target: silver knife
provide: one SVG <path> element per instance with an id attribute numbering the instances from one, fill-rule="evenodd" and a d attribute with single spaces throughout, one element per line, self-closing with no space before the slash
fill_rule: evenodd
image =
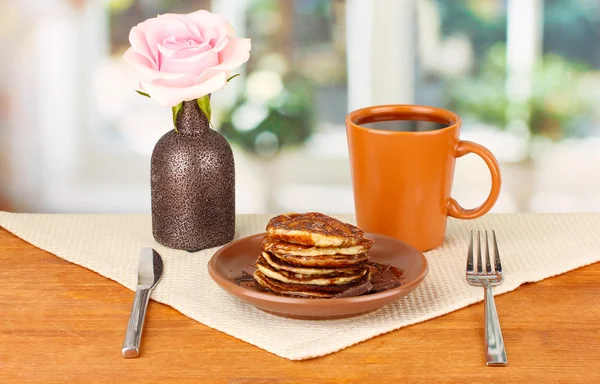
<path id="1" fill-rule="evenodd" d="M 163 272 L 163 262 L 161 256 L 153 249 L 145 246 L 141 251 L 138 269 L 138 279 L 137 286 L 130 317 L 122 349 L 122 353 L 125 358 L 136 358 L 139 354 L 140 344 L 142 332 L 147 306 L 153 289 L 159 281 Z"/>

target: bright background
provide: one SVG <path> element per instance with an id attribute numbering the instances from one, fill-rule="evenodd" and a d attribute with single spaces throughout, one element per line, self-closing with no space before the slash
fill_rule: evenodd
<path id="1" fill-rule="evenodd" d="M 0 210 L 45 212 L 150 212 L 149 157 L 156 140 L 171 128 L 171 110 L 136 94 L 137 77 L 122 60 L 130 28 L 144 19 L 168 12 L 187 13 L 201 8 L 220 13 L 233 24 L 239 36 L 252 37 L 251 59 L 231 85 L 213 96 L 214 125 L 228 138 L 235 150 L 238 212 L 322 211 L 343 213 L 354 211 L 343 118 L 350 109 L 385 103 L 415 103 L 450 108 L 464 119 L 462 138 L 476 141 L 490 148 L 501 162 L 504 184 L 495 212 L 600 211 L 600 3 L 596 0 L 375 0 L 1 0 L 0 9 Z M 479 205 L 488 194 L 490 177 L 481 159 L 471 155 L 458 160 L 453 193 L 465 208 Z"/>

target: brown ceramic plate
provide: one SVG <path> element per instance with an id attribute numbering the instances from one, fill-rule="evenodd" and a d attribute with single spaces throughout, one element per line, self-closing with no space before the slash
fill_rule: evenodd
<path id="1" fill-rule="evenodd" d="M 309 319 L 329 319 L 349 317 L 368 313 L 394 301 L 408 294 L 423 281 L 428 272 L 428 264 L 424 255 L 413 247 L 396 239 L 381 235 L 369 233 L 365 236 L 375 241 L 369 254 L 371 261 L 394 266 L 400 268 L 403 272 L 402 286 L 378 293 L 361 296 L 344 298 L 322 299 L 298 298 L 282 296 L 266 292 L 261 292 L 242 287 L 234 282 L 231 277 L 241 275 L 242 269 L 247 270 L 247 266 L 254 264 L 260 252 L 260 242 L 265 233 L 251 236 L 234 241 L 225 246 L 215 253 L 208 263 L 208 271 L 211 277 L 217 284 L 231 295 L 264 311 L 275 315 L 292 318 Z"/>

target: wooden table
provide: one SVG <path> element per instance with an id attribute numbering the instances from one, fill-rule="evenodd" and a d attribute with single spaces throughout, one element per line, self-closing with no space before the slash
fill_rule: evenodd
<path id="1" fill-rule="evenodd" d="M 363 383 L 371 382 L 450 383 L 600 383 L 600 365 L 596 359 L 600 342 L 600 263 L 536 283 L 520 287 L 516 291 L 499 296 L 496 300 L 506 342 L 509 366 L 504 368 L 487 368 L 484 363 L 483 336 L 483 307 L 480 303 L 436 319 L 398 330 L 324 357 L 305 361 L 288 361 L 193 321 L 167 306 L 151 301 L 144 331 L 141 356 L 136 359 L 123 359 L 120 351 L 134 293 L 114 282 L 36 248 L 0 228 L 0 274 L 2 281 L 0 292 L 0 383 L 69 383 L 84 382 L 107 383 Z"/>

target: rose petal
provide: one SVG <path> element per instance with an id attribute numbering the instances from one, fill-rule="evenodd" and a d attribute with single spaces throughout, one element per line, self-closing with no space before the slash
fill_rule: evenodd
<path id="1" fill-rule="evenodd" d="M 162 31 L 163 31 L 167 38 L 173 37 L 179 40 L 186 40 L 189 38 L 194 38 L 194 35 L 187 26 L 185 22 L 180 19 L 179 15 L 175 15 L 178 17 L 165 17 L 161 26 Z"/>
<path id="2" fill-rule="evenodd" d="M 175 73 L 161 72 L 153 69 L 152 62 L 146 57 L 134 51 L 133 48 L 129 48 L 123 55 L 123 59 L 146 80 L 150 80 L 162 78 L 164 79 L 171 80 L 179 79 L 187 74 L 184 73 Z"/>
<path id="3" fill-rule="evenodd" d="M 210 51 L 197 54 L 196 60 L 191 61 L 189 58 L 181 60 L 170 58 L 164 61 L 160 71 L 162 72 L 193 74 L 199 75 L 207 69 L 215 66 L 219 64 L 219 55 L 215 52 Z"/>
<path id="4" fill-rule="evenodd" d="M 212 48 L 215 52 L 219 52 L 222 51 L 229 42 L 230 40 L 228 36 L 226 35 L 219 40 L 214 41 L 212 44 Z"/>
<path id="5" fill-rule="evenodd" d="M 173 42 L 174 41 L 165 40 L 165 44 L 158 44 L 159 51 L 165 56 L 169 56 L 171 60 L 172 59 L 178 59 L 176 60 L 186 59 L 191 57 L 195 57 L 205 52 L 211 51 L 211 47 L 206 43 L 197 44 L 195 41 L 186 40 L 181 42 L 177 41 Z M 197 61 L 200 59 L 196 58 L 197 59 L 192 61 Z"/>
<path id="6" fill-rule="evenodd" d="M 137 53 L 147 58 L 151 64 L 152 68 L 157 69 L 156 60 L 155 62 L 156 57 L 153 57 L 152 52 L 149 47 L 148 43 L 143 34 L 138 28 L 135 27 L 130 30 L 129 39 L 131 46 L 135 51 Z"/>
<path id="7" fill-rule="evenodd" d="M 231 24 L 232 23 L 227 22 L 227 35 L 234 36 L 236 36 L 235 30 Z"/>
<path id="8" fill-rule="evenodd" d="M 211 68 L 213 69 L 230 70 L 238 67 L 249 60 L 251 45 L 251 39 L 243 39 L 231 36 L 229 36 L 230 42 L 219 54 L 219 58 L 220 64 Z"/>
<path id="9" fill-rule="evenodd" d="M 214 49 L 204 48 L 207 46 L 202 46 L 196 52 L 195 48 L 177 52 L 174 58 L 176 60 L 179 62 L 186 62 L 193 63 L 201 61 L 204 59 L 203 55 L 211 53 L 216 54 L 218 60 L 218 51 Z M 205 51 L 201 50 L 203 49 L 208 49 Z M 213 65 L 218 65 L 218 62 L 215 64 Z"/>
<path id="10" fill-rule="evenodd" d="M 163 54 L 159 52 L 158 46 L 175 33 L 179 35 L 187 37 L 193 34 L 176 18 L 169 17 L 169 15 L 162 15 L 157 18 L 155 18 L 153 23 L 149 23 L 146 29 L 145 36 L 149 47 L 153 54 L 158 69 L 161 70 L 163 59 Z"/>
<path id="11" fill-rule="evenodd" d="M 140 36 L 143 36 L 146 41 L 146 45 L 150 52 L 153 62 L 155 62 L 158 68 L 160 58 L 156 44 L 156 42 L 153 37 L 160 33 L 160 24 L 157 20 L 157 18 L 151 18 L 153 19 L 148 19 L 140 23 L 133 28 L 138 32 Z"/>
<path id="12" fill-rule="evenodd" d="M 176 51 L 173 49 L 168 48 L 164 45 L 160 43 L 156 45 L 160 53 L 164 56 L 168 56 L 170 57 L 174 55 Z"/>
<path id="13" fill-rule="evenodd" d="M 175 53 L 173 56 L 174 59 L 181 60 L 191 59 L 191 61 L 197 60 L 199 55 L 208 52 L 212 50 L 210 46 L 206 44 L 202 44 L 200 45 L 185 47 Z"/>
<path id="14" fill-rule="evenodd" d="M 185 16 L 181 18 L 183 23 L 185 23 L 187 27 L 192 33 L 195 38 L 196 41 L 201 42 L 203 42 L 201 33 L 198 25 L 190 18 L 186 16 Z"/>
<path id="15" fill-rule="evenodd" d="M 200 32 L 210 30 L 216 29 L 220 31 L 224 29 L 227 35 L 227 22 L 220 15 L 209 12 L 205 10 L 198 10 L 200 11 L 193 12 L 186 15 L 189 19 L 193 21 L 196 25 L 201 26 Z"/>
<path id="16" fill-rule="evenodd" d="M 181 88 L 193 86 L 197 84 L 196 80 L 199 77 L 195 74 L 184 74 L 181 78 L 175 79 L 167 79 L 163 78 L 151 80 L 152 84 L 175 88 Z"/>
<path id="17" fill-rule="evenodd" d="M 160 27 L 166 30 L 167 35 L 180 37 L 186 35 L 193 36 L 195 40 L 200 43 L 214 39 L 220 40 L 222 37 L 227 35 L 228 31 L 227 23 L 220 15 L 214 14 L 204 10 L 201 10 L 187 15 L 173 14 L 164 14 L 156 18 L 164 25 Z M 174 21 L 184 26 L 188 29 L 189 34 L 185 34 L 179 29 L 172 30 L 167 28 L 176 28 L 172 25 L 168 23 L 169 27 L 165 28 L 165 22 L 172 22 Z"/>
<path id="18" fill-rule="evenodd" d="M 193 100 L 204 96 L 216 91 L 224 87 L 226 83 L 226 77 L 224 72 L 222 72 L 201 83 L 191 87 L 186 87 L 182 88 L 165 86 L 143 81 L 141 83 L 144 90 L 156 101 L 160 104 L 167 107 L 171 107 L 178 104 L 183 101 Z"/>

